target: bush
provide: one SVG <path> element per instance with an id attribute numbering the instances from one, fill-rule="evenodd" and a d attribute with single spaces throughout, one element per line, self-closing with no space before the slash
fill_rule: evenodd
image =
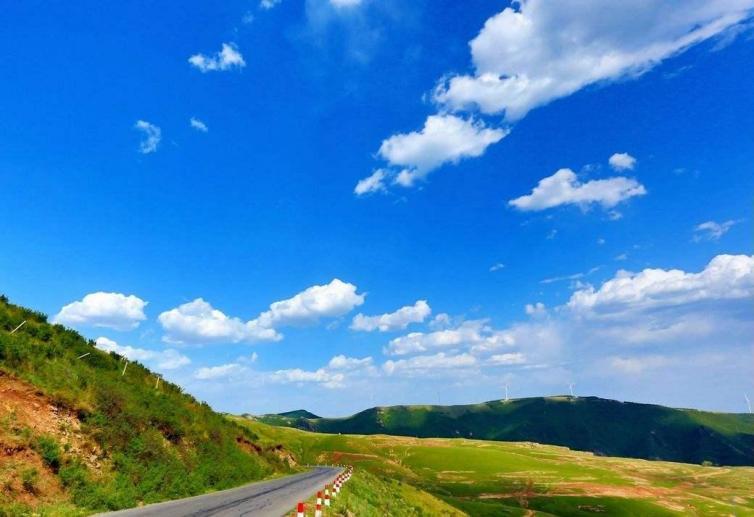
<path id="1" fill-rule="evenodd" d="M 41 436 L 37 440 L 35 448 L 40 454 L 46 465 L 56 473 L 58 472 L 61 464 L 61 453 L 60 448 L 56 441 L 53 438 L 45 436 Z"/>

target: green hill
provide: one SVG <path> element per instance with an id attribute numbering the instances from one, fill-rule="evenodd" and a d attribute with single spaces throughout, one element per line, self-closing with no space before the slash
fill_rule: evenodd
<path id="1" fill-rule="evenodd" d="M 102 352 L 79 334 L 61 326 L 48 324 L 43 314 L 9 304 L 5 297 L 0 297 L 0 515 L 47 514 L 62 515 L 123 508 L 225 488 L 290 470 L 288 459 L 280 448 L 265 449 L 257 444 L 258 437 L 246 427 L 239 426 L 183 392 L 179 386 L 163 381 L 157 388 L 157 377 L 142 365 L 131 361 L 124 373 L 125 361 L 118 354 Z M 9 333 L 23 321 L 27 322 L 14 333 Z"/>
<path id="2" fill-rule="evenodd" d="M 308 411 L 303 409 L 280 413 L 278 415 L 283 417 L 292 418 L 299 418 L 316 419 L 320 417 Z"/>
<path id="3" fill-rule="evenodd" d="M 448 406 L 400 406 L 372 408 L 345 418 L 308 418 L 283 416 L 259 417 L 262 422 L 327 433 L 362 434 L 383 434 L 420 437 L 459 437 L 505 441 L 525 441 L 564 446 L 601 455 L 665 460 L 689 463 L 709 462 L 720 465 L 754 465 L 754 415 L 716 413 L 602 399 L 594 397 L 548 397 L 486 402 L 481 404 Z"/>
<path id="4" fill-rule="evenodd" d="M 249 418 L 231 417 L 257 434 L 263 444 L 285 443 L 289 451 L 302 463 L 347 463 L 355 466 L 354 475 L 343 496 L 336 499 L 329 515 L 366 517 L 455 516 L 462 512 L 473 517 L 525 516 L 552 517 L 586 517 L 594 515 L 635 517 L 706 516 L 754 516 L 754 467 L 716 467 L 657 461 L 596 456 L 562 447 L 523 442 L 502 442 L 465 439 L 419 438 L 383 435 L 321 434 L 284 427 L 274 427 Z M 456 508 L 442 507 L 438 501 Z"/>

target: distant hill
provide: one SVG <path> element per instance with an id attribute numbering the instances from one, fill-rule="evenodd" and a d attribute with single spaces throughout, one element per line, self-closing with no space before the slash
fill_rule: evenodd
<path id="1" fill-rule="evenodd" d="M 302 409 L 292 411 L 280 413 L 277 415 L 284 417 L 296 419 L 294 418 L 302 418 L 315 419 L 322 418 L 308 411 L 303 409 Z"/>
<path id="2" fill-rule="evenodd" d="M 225 488 L 290 470 L 289 460 L 281 446 L 267 449 L 257 444 L 258 437 L 246 427 L 235 424 L 169 382 L 159 381 L 155 374 L 137 362 L 126 363 L 119 355 L 98 350 L 91 341 L 60 325 L 49 324 L 43 314 L 8 303 L 8 299 L 0 295 L 0 515 L 70 515 L 123 508 Z"/>
<path id="3" fill-rule="evenodd" d="M 399 406 L 371 408 L 346 418 L 313 418 L 279 415 L 259 417 L 261 422 L 326 433 L 363 434 L 384 434 L 421 437 L 463 437 L 487 440 L 536 442 L 544 444 L 558 445 L 602 455 L 664 460 L 691 463 L 709 462 L 719 465 L 754 465 L 754 415 L 717 413 L 587 397 L 574 398 L 562 396 L 485 402 L 480 404 L 447 406 Z"/>

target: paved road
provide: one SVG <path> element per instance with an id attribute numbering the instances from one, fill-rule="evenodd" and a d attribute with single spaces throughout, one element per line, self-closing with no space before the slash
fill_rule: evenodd
<path id="1" fill-rule="evenodd" d="M 242 516 L 265 517 L 280 517 L 295 508 L 296 503 L 307 499 L 333 480 L 343 469 L 331 467 L 316 467 L 304 473 L 268 481 L 254 483 L 231 489 L 199 496 L 145 506 L 138 508 L 103 514 L 107 516 L 140 517 L 197 517 L 214 516 L 221 517 Z"/>

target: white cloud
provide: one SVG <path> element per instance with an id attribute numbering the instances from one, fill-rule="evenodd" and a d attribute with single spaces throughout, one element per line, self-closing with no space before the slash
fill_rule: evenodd
<path id="1" fill-rule="evenodd" d="M 194 374 L 194 378 L 201 380 L 212 380 L 224 378 L 246 372 L 246 368 L 236 362 L 222 365 L 210 367 L 203 367 L 198 369 Z"/>
<path id="2" fill-rule="evenodd" d="M 360 313 L 355 316 L 350 327 L 353 330 L 370 332 L 376 330 L 383 332 L 394 331 L 404 329 L 411 323 L 422 323 L 431 313 L 431 309 L 426 300 L 419 300 L 412 306 L 405 306 L 391 313 L 373 316 L 366 316 Z"/>
<path id="3" fill-rule="evenodd" d="M 198 69 L 203 73 L 211 71 L 226 71 L 235 68 L 244 68 L 246 64 L 242 55 L 234 43 L 223 43 L 221 50 L 213 55 L 196 54 L 191 56 L 188 60 L 190 64 Z"/>
<path id="4" fill-rule="evenodd" d="M 497 263 L 492 266 L 489 269 L 490 272 L 495 272 L 504 268 L 505 267 L 504 264 L 500 263 Z"/>
<path id="5" fill-rule="evenodd" d="M 218 342 L 235 343 L 246 341 L 277 341 L 283 338 L 274 329 L 262 327 L 252 320 L 245 323 L 238 318 L 229 317 L 201 298 L 197 298 L 193 301 L 183 304 L 176 308 L 164 312 L 159 315 L 158 320 L 165 331 L 164 341 L 172 343 L 214 343 Z"/>
<path id="6" fill-rule="evenodd" d="M 525 195 L 509 201 L 510 205 L 520 210 L 527 211 L 538 211 L 566 204 L 574 204 L 584 206 L 596 203 L 605 208 L 611 208 L 619 203 L 632 197 L 646 194 L 645 187 L 633 179 L 625 177 L 616 177 L 600 180 L 592 180 L 582 184 L 571 169 L 564 168 L 559 170 L 551 176 L 541 179 L 530 195 Z"/>
<path id="7" fill-rule="evenodd" d="M 493 355 L 488 359 L 487 364 L 499 366 L 500 365 L 517 365 L 526 363 L 526 358 L 524 354 L 520 353 L 505 353 L 503 354 L 497 354 Z"/>
<path id="8" fill-rule="evenodd" d="M 366 357 L 361 359 L 348 357 L 344 355 L 337 355 L 332 358 L 328 364 L 328 367 L 333 370 L 356 370 L 372 366 L 373 362 L 372 357 Z"/>
<path id="9" fill-rule="evenodd" d="M 405 355 L 413 353 L 420 353 L 439 348 L 464 347 L 470 347 L 476 352 L 495 349 L 505 346 L 513 345 L 513 338 L 504 332 L 496 331 L 489 326 L 486 320 L 470 320 L 462 323 L 454 328 L 433 331 L 429 333 L 419 332 L 414 332 L 392 339 L 385 350 L 388 355 Z"/>
<path id="10" fill-rule="evenodd" d="M 433 170 L 446 163 L 456 163 L 464 158 L 481 156 L 488 146 L 499 141 L 506 136 L 508 130 L 486 127 L 483 122 L 472 119 L 465 119 L 452 115 L 434 115 L 427 118 L 424 127 L 421 131 L 394 135 L 383 141 L 378 154 L 392 166 L 404 168 L 395 179 L 395 183 L 405 187 L 413 186 L 416 180 L 422 179 Z"/>
<path id="11" fill-rule="evenodd" d="M 615 171 L 633 170 L 637 161 L 635 157 L 627 153 L 615 153 L 610 156 L 608 163 Z"/>
<path id="12" fill-rule="evenodd" d="M 382 367 L 384 372 L 389 375 L 400 374 L 413 374 L 431 373 L 439 370 L 471 368 L 477 365 L 477 359 L 473 356 L 467 353 L 453 355 L 449 355 L 442 352 L 433 355 L 427 355 L 417 356 L 407 359 L 401 359 L 396 361 L 390 360 L 386 361 Z"/>
<path id="13" fill-rule="evenodd" d="M 155 125 L 143 120 L 139 120 L 135 123 L 134 128 L 142 132 L 144 136 L 139 145 L 139 152 L 143 154 L 149 154 L 155 152 L 157 149 L 161 140 L 161 129 Z"/>
<path id="14" fill-rule="evenodd" d="M 261 9 L 265 10 L 269 10 L 275 7 L 280 4 L 282 0 L 261 0 L 259 5 Z"/>
<path id="15" fill-rule="evenodd" d="M 362 0 L 329 0 L 331 5 L 337 8 L 346 8 L 358 6 L 362 3 Z"/>
<path id="16" fill-rule="evenodd" d="M 717 241 L 731 229 L 734 225 L 739 223 L 741 221 L 735 220 L 729 220 L 721 223 L 718 223 L 714 221 L 707 221 L 696 226 L 694 229 L 693 242 L 709 241 Z"/>
<path id="17" fill-rule="evenodd" d="M 256 318 L 245 322 L 236 317 L 229 317 L 200 298 L 160 314 L 158 319 L 166 333 L 163 339 L 167 342 L 176 343 L 230 343 L 264 341 L 280 341 L 283 337 L 276 329 L 282 326 L 312 324 L 325 317 L 337 317 L 349 312 L 355 307 L 363 303 L 365 295 L 356 293 L 357 287 L 334 278 L 329 284 L 313 286 L 286 300 L 278 301 L 271 304 L 268 311 L 263 312 Z"/>
<path id="18" fill-rule="evenodd" d="M 208 132 L 208 126 L 202 121 L 201 120 L 194 117 L 191 117 L 189 122 L 191 127 L 199 131 L 204 133 Z"/>
<path id="19" fill-rule="evenodd" d="M 534 304 L 525 304 L 525 313 L 530 316 L 542 316 L 547 314 L 547 308 L 542 302 L 538 302 Z"/>
<path id="20" fill-rule="evenodd" d="M 639 2 L 605 2 L 601 0 L 583 0 L 573 3 L 554 3 L 543 0 L 528 0 L 508 8 L 488 19 L 479 34 L 470 43 L 475 75 L 453 76 L 438 86 L 435 93 L 436 102 L 452 110 L 478 109 L 487 114 L 505 113 L 506 118 L 511 121 L 520 119 L 532 109 L 573 93 L 589 85 L 639 75 L 691 46 L 717 35 L 747 18 L 753 4 L 751 0 L 687 0 L 680 10 L 677 5 L 659 0 Z"/>
<path id="21" fill-rule="evenodd" d="M 605 282 L 597 289 L 590 287 L 574 292 L 567 304 L 568 308 L 582 315 L 607 316 L 633 311 L 658 310 L 664 308 L 673 308 L 677 309 L 681 306 L 706 301 L 718 301 L 750 298 L 754 296 L 754 257 L 743 255 L 718 255 L 709 262 L 703 271 L 695 274 L 676 269 L 646 269 L 639 273 L 619 271 L 614 278 Z"/>
<path id="22" fill-rule="evenodd" d="M 105 337 L 100 337 L 95 340 L 97 348 L 106 352 L 114 352 L 132 361 L 138 361 L 155 365 L 158 370 L 170 370 L 179 368 L 187 365 L 191 363 L 190 359 L 184 355 L 173 349 L 168 349 L 161 351 L 156 351 L 128 346 L 126 345 L 120 345 L 116 342 Z"/>
<path id="23" fill-rule="evenodd" d="M 108 328 L 123 331 L 132 330 L 139 326 L 140 322 L 146 319 L 144 312 L 147 302 L 133 295 L 126 295 L 119 293 L 97 292 L 88 294 L 81 300 L 65 305 L 53 319 L 53 322 L 73 326 L 86 326 Z"/>
<path id="24" fill-rule="evenodd" d="M 343 388 L 346 376 L 342 373 L 328 371 L 327 369 L 321 368 L 315 371 L 307 371 L 297 368 L 276 371 L 270 374 L 270 378 L 273 382 L 288 383 L 312 383 L 319 384 L 329 389 Z"/>
<path id="25" fill-rule="evenodd" d="M 384 169 L 378 169 L 371 175 L 358 181 L 357 185 L 354 189 L 354 193 L 358 196 L 360 196 L 371 193 L 386 191 L 385 181 L 388 175 Z"/>
<path id="26" fill-rule="evenodd" d="M 263 327 L 267 328 L 285 325 L 299 325 L 316 323 L 320 318 L 342 316 L 364 303 L 365 294 L 357 294 L 357 286 L 337 279 L 333 279 L 329 284 L 312 286 L 288 299 L 271 303 L 269 310 L 260 314 L 256 321 Z"/>

